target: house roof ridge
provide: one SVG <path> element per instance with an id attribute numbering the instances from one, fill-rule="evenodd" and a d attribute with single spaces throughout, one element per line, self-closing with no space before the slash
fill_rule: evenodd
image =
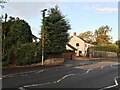
<path id="1" fill-rule="evenodd" d="M 92 44 L 88 42 L 82 38 L 76 35 L 79 39 L 83 40 L 86 44 L 87 43 Z M 70 37 L 70 38 L 71 39 L 73 36 Z"/>

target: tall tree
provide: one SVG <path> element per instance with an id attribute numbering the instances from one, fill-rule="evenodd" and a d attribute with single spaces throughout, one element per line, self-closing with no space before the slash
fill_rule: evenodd
<path id="1" fill-rule="evenodd" d="M 3 28 L 3 35 L 2 33 L 3 37 L 3 40 L 5 44 L 4 45 L 5 47 L 8 46 L 8 48 L 12 46 L 10 45 L 13 45 L 18 42 L 24 43 L 28 42 L 32 42 L 32 33 L 30 27 L 26 21 L 22 20 L 21 20 L 18 18 L 15 19 L 14 17 L 9 17 L 11 18 L 7 21 L 9 22 L 5 22 L 2 24 Z"/>
<path id="2" fill-rule="evenodd" d="M 80 33 L 79 37 L 85 40 L 86 42 L 90 43 L 94 43 L 95 41 L 94 35 L 93 35 L 92 31 L 85 31 L 87 32 Z"/>
<path id="3" fill-rule="evenodd" d="M 106 44 L 110 43 L 111 38 L 112 39 L 110 35 L 109 36 L 109 32 L 113 29 L 111 28 L 107 25 L 106 26 L 102 26 L 98 29 L 95 30 L 96 43 L 99 44 Z"/>
<path id="4" fill-rule="evenodd" d="M 55 8 L 50 8 L 49 12 L 48 10 L 48 15 L 45 19 L 45 35 L 46 39 L 45 39 L 47 51 L 47 53 L 62 53 L 65 49 L 66 44 L 68 41 L 68 35 L 69 37 L 68 30 L 70 29 L 70 25 L 69 22 L 64 18 L 66 17 L 62 15 L 60 9 L 59 10 L 58 6 L 53 7 Z M 42 30 L 43 32 L 43 27 Z"/>
<path id="5" fill-rule="evenodd" d="M 8 54 L 10 52 L 8 51 L 13 52 L 9 50 L 14 47 L 17 48 L 18 48 L 20 47 L 15 47 L 17 44 L 18 43 L 24 44 L 25 43 L 32 42 L 32 37 L 33 37 L 29 24 L 25 21 L 18 18 L 10 17 L 11 18 L 7 21 L 2 23 L 2 45 L 3 49 L 2 47 L 3 51 L 3 58 L 5 58 Z"/>

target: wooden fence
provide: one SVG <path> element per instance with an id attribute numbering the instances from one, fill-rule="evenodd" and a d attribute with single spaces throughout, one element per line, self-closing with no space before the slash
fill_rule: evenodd
<path id="1" fill-rule="evenodd" d="M 63 53 L 63 58 L 66 60 L 74 60 L 75 58 L 75 53 L 73 52 L 67 52 Z"/>
<path id="2" fill-rule="evenodd" d="M 92 58 L 110 58 L 117 57 L 117 53 L 113 52 L 103 51 L 95 51 L 91 50 L 89 53 L 89 57 Z"/>

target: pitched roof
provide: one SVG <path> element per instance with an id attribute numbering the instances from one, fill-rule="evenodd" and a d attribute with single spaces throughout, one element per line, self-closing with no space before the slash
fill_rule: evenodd
<path id="1" fill-rule="evenodd" d="M 80 38 L 80 37 L 76 35 L 77 37 L 87 43 L 87 41 L 82 38 Z M 71 39 L 73 36 L 70 37 L 70 38 Z"/>
<path id="2" fill-rule="evenodd" d="M 68 43 L 67 44 L 68 46 L 74 50 L 78 50 L 77 49 Z"/>

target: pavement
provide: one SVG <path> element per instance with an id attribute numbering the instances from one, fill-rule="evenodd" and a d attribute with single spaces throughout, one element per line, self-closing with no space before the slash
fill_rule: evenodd
<path id="1" fill-rule="evenodd" d="M 103 68 L 110 65 L 114 66 L 112 65 L 116 65 L 120 64 L 120 63 L 116 62 L 110 62 L 106 61 L 108 62 L 99 62 L 93 65 L 94 64 L 90 65 L 78 66 L 76 68 L 86 69 L 90 69 Z"/>

